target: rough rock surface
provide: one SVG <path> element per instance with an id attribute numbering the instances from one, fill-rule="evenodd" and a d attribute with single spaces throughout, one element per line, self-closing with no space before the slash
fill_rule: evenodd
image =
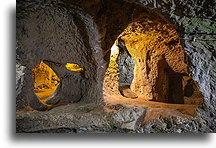
<path id="1" fill-rule="evenodd" d="M 25 67 L 19 64 L 21 63 L 18 62 L 18 58 L 16 61 L 16 95 L 17 97 L 20 93 L 22 89 L 24 78 L 24 71 Z"/>
<path id="2" fill-rule="evenodd" d="M 189 112 L 184 112 L 179 106 L 179 111 L 175 109 L 167 108 L 161 108 L 157 106 L 156 108 L 140 107 L 130 107 L 118 104 L 114 105 L 110 105 L 103 107 L 97 107 L 91 104 L 79 104 L 75 103 L 57 107 L 51 110 L 46 112 L 30 111 L 26 112 L 21 110 L 17 112 L 16 127 L 16 132 L 21 133 L 25 132 L 26 133 L 110 133 L 114 132 L 121 133 L 196 133 L 200 132 L 205 133 L 212 132 L 208 125 L 209 123 L 201 117 L 199 115 L 199 110 L 197 115 L 191 115 L 189 114 L 195 111 L 196 112 L 192 106 Z"/>
<path id="3" fill-rule="evenodd" d="M 188 1 L 182 0 L 178 1 L 174 0 L 117 0 L 83 0 L 85 1 L 75 0 L 71 1 L 67 0 L 29 1 L 22 0 L 17 2 L 17 54 L 20 58 L 19 64 L 25 67 L 24 71 L 17 67 L 18 72 L 24 73 L 23 83 L 19 77 L 15 80 L 22 83 L 16 83 L 20 93 L 17 93 L 17 109 L 25 108 L 29 105 L 35 109 L 40 110 L 45 110 L 49 107 L 44 105 L 38 100 L 33 91 L 32 69 L 43 60 L 48 65 L 56 72 L 60 79 L 61 83 L 55 99 L 67 103 L 80 101 L 84 103 L 91 103 L 99 105 L 103 104 L 103 81 L 105 74 L 105 70 L 109 63 L 111 48 L 117 38 L 130 23 L 138 21 L 141 14 L 152 13 L 157 14 L 162 17 L 173 26 L 179 35 L 181 42 L 181 46 L 188 56 L 188 66 L 192 75 L 193 81 L 197 81 L 204 98 L 204 106 L 196 111 L 196 116 L 183 115 L 177 112 L 177 109 L 172 110 L 172 116 L 148 120 L 144 119 L 144 123 L 139 126 L 134 130 L 122 129 L 121 124 L 110 124 L 113 119 L 110 114 L 107 116 L 100 107 L 95 107 L 96 110 L 89 112 L 81 109 L 77 115 L 77 104 L 73 105 L 58 107 L 46 112 L 31 111 L 17 112 L 17 132 L 73 132 L 139 132 L 143 133 L 168 132 L 215 132 L 215 65 L 216 47 L 213 41 L 216 37 L 215 32 L 215 1 L 211 1 L 207 0 L 199 1 L 192 0 Z M 67 62 L 76 63 L 85 69 L 85 73 L 70 72 L 64 67 Z M 133 106 L 129 111 L 119 111 L 123 114 L 126 114 L 137 107 Z M 122 116 L 118 116 L 117 121 L 123 122 Z M 118 78 L 113 75 L 114 80 L 118 82 Z M 134 117 L 141 114 L 131 113 Z M 186 87 L 190 84 L 183 83 Z M 118 85 L 114 87 L 118 91 Z M 145 116 L 149 115 L 147 111 Z M 186 94 L 190 94 L 189 90 Z M 137 120 L 141 118 L 133 118 Z"/>
<path id="4" fill-rule="evenodd" d="M 145 108 L 132 108 L 130 109 L 124 109 L 116 113 L 112 116 L 114 121 L 114 125 L 117 127 L 124 129 L 135 130 L 141 125 L 141 121 L 142 121 L 145 114 L 146 110 Z"/>
<path id="5" fill-rule="evenodd" d="M 131 84 L 134 78 L 134 68 L 135 64 L 134 60 L 130 54 L 127 50 L 125 46 L 125 44 L 120 44 L 120 42 L 118 42 L 118 45 L 120 49 L 119 57 L 118 57 L 117 61 L 119 72 L 119 85 L 121 85 L 121 83 L 126 83 Z"/>
<path id="6" fill-rule="evenodd" d="M 193 97 L 194 100 L 193 103 L 202 102 L 203 98 L 199 92 L 199 88 L 197 84 L 191 79 L 190 74 L 188 70 L 188 66 L 185 61 L 186 57 L 183 49 L 180 44 L 179 37 L 177 33 L 174 28 L 170 25 L 162 18 L 153 13 L 146 13 L 136 22 L 130 23 L 126 29 L 121 33 L 118 39 L 111 49 L 111 53 L 110 62 L 107 71 L 104 84 L 105 90 L 108 89 L 111 91 L 105 92 L 111 94 L 117 94 L 118 88 L 119 86 L 121 94 L 127 97 L 134 96 L 138 96 L 144 98 L 144 100 L 151 100 L 170 103 L 192 103 L 191 98 Z M 118 58 L 122 59 L 124 55 L 121 55 L 122 50 L 119 44 L 124 46 L 124 52 L 128 52 L 128 54 L 134 59 L 135 63 L 135 67 L 133 71 L 134 75 L 132 83 L 128 88 L 131 88 L 131 90 L 120 86 L 121 84 L 121 73 L 123 72 L 121 68 L 122 62 L 119 62 Z M 127 69 L 124 74 L 127 76 Z M 128 77 L 130 78 L 130 72 Z M 131 65 L 133 64 L 131 60 Z M 183 100 L 187 99 L 187 101 Z"/>
<path id="7" fill-rule="evenodd" d="M 144 5 L 158 11 L 165 16 L 175 24 L 182 38 L 183 47 L 189 57 L 191 62 L 190 69 L 191 70 L 193 79 L 199 83 L 200 89 L 205 98 L 205 106 L 204 108 L 205 112 L 201 112 L 210 118 L 212 124 L 214 124 L 210 126 L 214 126 L 215 110 L 215 75 L 216 49 L 215 44 L 216 34 L 215 30 L 216 24 L 215 16 L 216 12 L 215 8 L 216 2 L 214 1 L 202 0 L 204 1 L 194 1 L 196 0 L 186 1 L 182 0 L 178 1 L 173 0 L 169 1 L 165 0 L 154 0 L 150 1 L 146 0 L 130 0 L 135 2 L 140 2 Z"/>
<path id="8" fill-rule="evenodd" d="M 50 5 L 46 5 L 46 3 L 39 3 L 19 1 L 18 3 L 17 16 L 17 47 L 18 45 L 17 53 L 22 60 L 20 63 L 26 67 L 25 74 L 25 84 L 17 98 L 17 108 L 21 108 L 22 104 L 18 103 L 22 100 L 29 102 L 32 107 L 39 110 L 46 110 L 47 106 L 43 105 L 34 94 L 33 90 L 32 69 L 42 61 L 54 70 L 55 73 L 57 74 L 61 81 L 54 99 L 61 100 L 62 103 L 76 102 L 80 100 L 86 102 L 94 102 L 97 104 L 101 104 L 102 91 L 101 90 L 102 81 L 99 81 L 101 69 L 97 64 L 103 62 L 102 56 L 96 56 L 100 54 L 101 50 L 97 45 L 99 40 L 97 40 L 97 31 L 94 30 L 94 23 L 88 15 L 80 12 L 77 12 L 80 8 L 69 10 L 59 5 L 55 6 Z M 66 63 L 76 63 L 84 68 L 84 73 L 68 71 L 65 66 Z"/>
<path id="9" fill-rule="evenodd" d="M 119 86 L 119 90 L 121 94 L 125 97 L 130 98 L 137 98 L 138 96 L 130 89 L 130 85 L 122 85 L 124 86 Z"/>

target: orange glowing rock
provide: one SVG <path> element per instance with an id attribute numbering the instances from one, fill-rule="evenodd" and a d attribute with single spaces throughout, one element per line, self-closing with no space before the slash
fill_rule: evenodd
<path id="1" fill-rule="evenodd" d="M 80 72 L 85 70 L 78 65 L 79 64 L 67 63 L 66 66 L 67 69 L 71 71 L 77 71 Z"/>
<path id="2" fill-rule="evenodd" d="M 53 97 L 57 88 L 60 83 L 60 79 L 59 78 L 53 70 L 47 65 L 43 62 L 39 63 L 33 70 L 32 68 L 32 75 L 34 82 L 34 91 L 36 95 L 40 100 L 43 103 L 45 103 L 45 100 L 48 98 Z"/>

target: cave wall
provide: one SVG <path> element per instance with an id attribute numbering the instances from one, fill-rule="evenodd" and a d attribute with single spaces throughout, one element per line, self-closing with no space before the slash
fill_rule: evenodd
<path id="1" fill-rule="evenodd" d="M 118 1 L 116 5 L 111 4 L 110 2 L 105 1 L 100 5 L 100 0 L 96 0 L 91 2 L 92 5 L 88 5 L 88 2 L 84 5 L 87 11 L 94 16 L 98 16 L 102 15 L 103 21 L 100 19 L 96 19 L 98 26 L 103 26 L 107 23 L 109 27 L 111 26 L 107 20 L 106 16 L 122 16 L 117 20 L 118 24 L 126 25 L 122 20 L 127 18 L 130 22 L 137 17 L 137 15 L 147 11 L 139 8 L 143 6 L 157 12 L 165 17 L 172 24 L 173 24 L 180 36 L 181 45 L 187 56 L 185 56 L 187 62 L 188 62 L 190 73 L 192 73 L 193 80 L 197 81 L 200 88 L 199 89 L 204 97 L 204 108 L 199 110 L 200 114 L 199 114 L 202 118 L 206 118 L 208 126 L 212 129 L 216 128 L 214 127 L 215 108 L 215 63 L 216 49 L 214 40 L 216 39 L 215 32 L 216 23 L 215 18 L 215 1 L 210 1 L 206 0 L 198 1 L 192 0 L 188 1 L 180 0 L 169 0 L 171 1 L 163 0 L 127 0 L 127 2 L 132 3 L 128 8 L 130 7 L 130 9 L 125 8 L 127 4 L 122 1 Z M 108 32 L 104 40 L 107 40 L 106 44 L 110 48 L 112 44 L 110 46 L 109 42 L 111 37 L 116 38 L 116 37 L 111 35 L 110 36 Z M 111 15 L 109 11 L 109 7 L 113 7 L 116 13 L 113 13 L 116 15 Z M 92 10 L 88 9 L 88 7 L 94 5 L 97 9 Z M 124 12 L 128 12 L 126 16 L 118 10 L 124 10 Z M 121 32 L 123 28 L 118 28 L 119 32 Z M 106 28 L 100 30 L 105 30 L 101 32 L 106 32 Z M 109 17 L 111 23 L 113 18 Z M 119 3 L 122 5 L 117 8 Z M 212 33 L 215 35 L 207 35 Z M 107 11 L 102 8 L 105 7 Z M 196 38 L 200 39 L 202 40 L 196 40 Z M 102 22 L 106 22 L 103 25 Z M 95 5 L 93 4 L 98 3 Z M 137 5 L 133 4 L 136 3 Z"/>
<path id="2" fill-rule="evenodd" d="M 17 97 L 17 109 L 21 108 L 27 105 L 39 110 L 46 110 L 47 106 L 41 103 L 35 95 L 33 91 L 32 69 L 42 61 L 49 66 L 50 66 L 60 79 L 60 84 L 58 88 L 57 93 L 51 104 L 54 104 L 60 101 L 63 103 L 78 102 L 76 101 L 92 102 L 99 104 L 101 103 L 102 91 L 100 91 L 102 83 L 99 80 L 99 76 L 101 71 L 98 63 L 103 63 L 103 59 L 99 56 L 101 48 L 98 45 L 98 40 L 94 41 L 97 37 L 97 31 L 94 30 L 94 23 L 88 15 L 80 12 L 78 14 L 79 8 L 68 10 L 63 7 L 59 6 L 46 5 L 46 3 L 29 2 L 19 1 L 17 5 L 17 47 L 16 51 L 21 60 L 19 63 L 27 68 L 24 70 L 25 76 L 21 93 Z M 65 66 L 66 63 L 76 63 L 85 69 L 83 73 L 75 72 L 67 70 Z M 86 26 L 85 22 L 89 23 Z"/>
<path id="3" fill-rule="evenodd" d="M 31 69 L 35 67 L 41 61 L 45 61 L 57 74 L 61 80 L 61 88 L 66 90 L 57 95 L 61 98 L 65 98 L 67 102 L 75 102 L 81 99 L 81 101 L 100 103 L 102 102 L 102 82 L 106 68 L 109 63 L 110 49 L 114 42 L 128 24 L 139 19 L 140 14 L 147 13 L 153 11 L 165 17 L 175 28 L 180 35 L 181 40 L 181 44 L 188 57 L 187 61 L 194 80 L 198 82 L 201 91 L 204 96 L 204 107 L 198 110 L 198 115 L 194 120 L 198 120 L 197 127 L 202 121 L 202 128 L 194 129 L 203 132 L 215 132 L 215 79 L 216 73 L 215 68 L 215 41 L 208 41 L 196 40 L 196 36 L 203 39 L 215 39 L 215 35 L 197 34 L 201 32 L 215 32 L 216 25 L 215 22 L 215 1 L 198 1 L 192 0 L 188 1 L 182 0 L 178 1 L 174 0 L 129 0 L 125 1 L 121 0 L 116 1 L 114 0 L 58 0 L 60 1 L 53 0 L 34 2 L 36 1 L 23 1 L 21 0 L 17 2 L 17 47 L 16 51 L 19 58 L 17 57 L 16 76 L 17 99 L 17 109 L 30 105 L 36 109 L 43 110 L 48 108 L 40 103 L 33 92 L 33 85 Z M 66 71 L 65 62 L 77 63 L 86 70 L 84 74 Z M 151 132 L 155 132 L 155 122 L 150 122 L 145 125 L 147 131 Z M 71 92 L 78 92 L 79 97 L 74 98 L 72 94 L 66 94 L 71 91 L 70 87 L 77 88 Z M 159 121 L 158 129 L 163 127 L 165 121 Z M 195 82 L 182 84 L 187 88 Z M 188 128 L 188 121 L 184 120 L 178 124 L 184 123 Z M 190 96 L 190 89 L 184 93 Z M 174 118 L 171 122 L 177 122 Z M 190 121 L 190 124 L 194 124 L 194 121 Z"/>
<path id="4" fill-rule="evenodd" d="M 119 56 L 117 60 L 118 67 L 119 71 L 119 83 L 120 87 L 122 85 L 131 85 L 132 82 L 134 78 L 134 69 L 135 63 L 133 58 L 130 54 L 125 46 L 125 44 L 120 44 L 120 42 L 118 42 L 118 46 L 120 51 L 119 52 Z"/>
<path id="5" fill-rule="evenodd" d="M 180 43 L 180 39 L 179 35 L 173 26 L 164 18 L 156 12 L 148 10 L 137 18 L 133 20 L 134 22 L 130 23 L 118 37 L 111 49 L 110 61 L 106 73 L 104 84 L 105 95 L 119 95 L 119 89 L 122 94 L 122 89 L 124 90 L 131 91 L 137 94 L 132 96 L 138 96 L 146 100 L 150 100 L 171 103 L 184 104 L 197 104 L 202 105 L 203 96 L 199 92 L 199 86 L 194 82 L 191 91 L 192 94 L 198 93 L 197 97 L 185 96 L 184 92 L 187 91 L 188 80 L 193 81 L 191 78 L 187 63 L 187 57 Z M 120 61 L 124 54 L 132 57 L 135 62 L 135 69 L 131 66 L 134 75 L 132 85 L 129 84 L 127 88 L 121 88 L 120 83 L 121 79 L 121 73 L 126 76 L 130 77 L 132 70 L 123 72 L 124 64 Z M 126 65 L 133 65 L 132 61 L 128 61 Z"/>
<path id="6" fill-rule="evenodd" d="M 188 75 L 187 66 L 184 60 L 184 52 L 179 43 L 179 37 L 174 28 L 161 18 L 155 13 L 147 13 L 140 18 L 138 22 L 134 22 L 129 25 L 120 36 L 125 43 L 128 50 L 134 59 L 135 60 L 134 79 L 131 86 L 132 90 L 136 92 L 140 96 L 148 100 L 166 100 L 169 98 L 175 99 L 178 95 L 169 97 L 168 94 L 171 90 L 169 90 L 169 82 L 174 81 L 180 81 L 182 84 L 180 76 L 172 79 L 174 80 L 170 80 L 172 76 L 169 71 L 173 71 L 175 73 L 179 73 L 179 75 Z M 178 83 L 172 85 L 173 88 L 178 87 Z M 176 89 L 177 92 L 184 89 Z M 167 100 L 162 102 L 168 102 Z"/>
<path id="7" fill-rule="evenodd" d="M 116 5 L 114 5 L 109 2 L 105 1 L 100 6 L 99 1 L 96 1 L 97 5 L 94 6 L 99 6 L 96 12 L 91 12 L 94 10 L 89 10 L 88 7 L 85 9 L 94 15 L 99 16 L 103 14 L 103 20 L 107 20 L 106 14 L 109 14 L 108 16 L 114 16 L 108 13 L 110 13 L 108 8 L 113 7 L 116 11 L 115 16 L 119 16 L 121 13 L 122 17 L 117 21 L 119 25 L 123 18 L 128 19 L 130 23 L 138 18 L 138 14 L 146 13 L 147 10 L 144 10 L 139 7 L 145 6 L 143 7 L 148 8 L 164 16 L 166 20 L 173 24 L 180 36 L 181 45 L 187 56 L 185 56 L 187 63 L 189 66 L 190 73 L 192 73 L 193 80 L 197 81 L 200 88 L 199 89 L 204 97 L 204 108 L 199 110 L 200 114 L 203 118 L 208 117 L 207 121 L 208 126 L 214 129 L 215 105 L 215 54 L 215 49 L 216 49 L 214 40 L 216 39 L 215 33 L 215 29 L 216 25 L 215 20 L 215 1 L 210 1 L 206 0 L 202 1 L 198 1 L 192 0 L 193 1 L 159 0 L 126 0 L 130 3 L 132 3 L 130 7 L 130 11 L 123 6 L 125 6 L 123 1 L 118 1 Z M 110 35 L 107 33 L 105 38 L 107 47 L 111 47 L 108 41 L 112 38 L 116 39 L 115 35 Z M 127 12 L 127 17 L 118 10 L 122 9 Z M 103 5 L 107 11 L 100 11 L 98 9 L 102 9 Z M 101 26 L 102 21 L 98 22 L 97 21 L 101 19 L 96 19 L 96 22 Z M 121 7 L 116 8 L 118 3 L 121 3 Z M 119 27 L 119 32 L 121 32 L 123 28 Z M 106 23 L 109 27 L 111 26 L 108 21 Z M 92 0 L 92 5 L 96 2 Z M 88 6 L 88 2 L 87 1 L 85 6 Z M 123 21 L 122 26 L 126 25 Z M 101 14 L 97 14 L 98 10 Z M 110 18 L 110 22 L 112 22 L 112 18 Z M 138 5 L 134 5 L 135 2 Z"/>
<path id="8" fill-rule="evenodd" d="M 152 13 L 146 13 L 136 22 L 129 24 L 127 28 L 122 32 L 111 49 L 111 53 L 109 65 L 107 69 L 104 85 L 105 89 L 105 94 L 114 95 L 119 94 L 119 90 L 125 96 L 129 97 L 131 95 L 126 95 L 122 92 L 131 91 L 137 94 L 132 96 L 138 96 L 144 100 L 150 100 L 169 103 L 186 104 L 197 104 L 202 105 L 203 99 L 201 94 L 195 97 L 190 97 L 197 92 L 193 89 L 200 91 L 198 85 L 195 83 L 192 84 L 191 95 L 187 95 L 187 101 L 184 101 L 185 97 L 184 91 L 189 90 L 186 87 L 190 81 L 194 82 L 193 81 L 190 76 L 190 72 L 188 71 L 188 67 L 185 60 L 185 54 L 179 40 L 179 36 L 173 27 L 155 13 L 151 12 Z M 124 61 L 119 62 L 119 59 L 124 58 L 124 54 L 134 59 L 135 63 L 135 69 L 131 66 L 134 76 L 132 80 L 132 84 L 124 84 L 129 86 L 124 88 L 121 85 L 121 73 L 127 77 L 127 75 L 130 79 L 130 72 L 126 70 L 124 72 L 122 69 L 122 64 L 124 67 Z M 127 61 L 125 65 L 131 65 L 134 63 L 131 61 Z"/>
<path id="9" fill-rule="evenodd" d="M 162 14 L 170 21 L 174 24 L 181 37 L 181 42 L 185 51 L 189 58 L 190 70 L 192 74 L 193 79 L 198 82 L 201 92 L 205 99 L 204 103 L 205 105 L 204 110 L 201 111 L 201 115 L 210 117 L 209 125 L 214 128 L 215 107 L 215 73 L 216 49 L 215 44 L 216 34 L 215 30 L 216 26 L 215 13 L 215 8 L 216 2 L 207 0 L 189 0 L 191 1 L 179 0 L 126 0 L 130 2 L 141 3 L 145 6 L 157 11 Z"/>
<path id="10" fill-rule="evenodd" d="M 24 79 L 24 73 L 25 67 L 20 64 L 20 60 L 18 56 L 16 56 L 16 97 L 21 93 Z"/>
<path id="11" fill-rule="evenodd" d="M 17 6 L 17 53 L 21 58 L 21 65 L 26 67 L 22 91 L 17 98 L 17 105 L 19 109 L 24 104 L 29 104 L 33 97 L 33 105 L 38 104 L 36 108 L 45 108 L 37 100 L 32 92 L 33 87 L 31 76 L 31 69 L 41 61 L 46 59 L 48 64 L 55 71 L 62 80 L 62 84 L 65 83 L 64 89 L 68 90 L 68 85 L 73 86 L 74 81 L 69 78 L 72 75 L 82 81 L 79 85 L 90 86 L 92 87 L 84 87 L 83 94 L 87 94 L 87 96 L 96 95 L 88 98 L 98 98 L 93 100 L 100 103 L 102 94 L 94 92 L 101 92 L 102 84 L 100 83 L 104 76 L 105 70 L 109 60 L 110 49 L 116 39 L 129 23 L 134 21 L 138 18 L 140 14 L 148 12 L 148 8 L 156 11 L 176 26 L 177 31 L 180 35 L 183 47 L 189 57 L 189 67 L 191 71 L 193 79 L 199 83 L 200 89 L 205 98 L 205 105 L 203 109 L 199 110 L 200 114 L 203 118 L 206 116 L 207 123 L 210 128 L 214 129 L 215 105 L 215 71 L 214 67 L 215 61 L 215 45 L 213 41 L 193 40 L 193 37 L 198 37 L 206 39 L 211 38 L 215 39 L 215 36 L 210 36 L 203 34 L 196 34 L 200 32 L 213 32 L 215 27 L 215 2 L 206 0 L 202 1 L 177 1 L 173 0 L 169 1 L 163 0 L 129 0 L 125 1 L 121 0 L 116 1 L 112 0 L 97 0 L 87 1 L 73 0 L 75 1 L 61 0 L 59 1 L 51 0 L 46 2 L 22 1 L 18 1 Z M 68 61 L 76 63 L 90 71 L 85 73 L 84 77 L 77 73 L 68 73 L 61 64 Z M 87 51 L 83 55 L 79 52 Z M 60 32 L 56 27 L 62 28 Z M 77 54 L 75 55 L 69 54 L 72 52 Z M 23 92 L 29 94 L 24 96 Z M 85 42 L 87 38 L 89 39 L 87 43 Z M 102 59 L 103 55 L 106 62 Z M 83 27 L 86 29 L 78 29 Z M 192 39 L 192 40 L 184 39 L 186 38 Z M 74 15 L 76 19 L 73 20 Z M 68 10 L 71 10 L 69 14 Z"/>

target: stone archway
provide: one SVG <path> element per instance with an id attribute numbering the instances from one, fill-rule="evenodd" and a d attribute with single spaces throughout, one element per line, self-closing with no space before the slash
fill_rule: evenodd
<path id="1" fill-rule="evenodd" d="M 152 13 L 148 12 L 143 14 L 143 16 L 139 16 L 134 22 L 128 24 L 124 31 L 118 36 L 118 42 L 121 42 L 125 44 L 125 50 L 131 55 L 135 62 L 134 77 L 131 85 L 127 88 L 124 88 L 128 94 L 131 90 L 131 98 L 136 98 L 135 95 L 144 100 L 149 100 L 168 103 L 183 104 L 196 104 L 200 105 L 203 104 L 203 97 L 200 92 L 198 84 L 191 79 L 190 73 L 188 70 L 188 66 L 185 60 L 186 56 L 182 47 L 180 43 L 180 38 L 174 27 L 169 23 L 162 17 L 153 12 Z M 117 40 L 111 49 L 110 63 L 107 70 L 104 83 L 105 96 L 107 93 L 115 95 L 119 95 L 119 91 L 118 88 L 120 87 L 118 83 L 119 79 L 118 58 L 120 55 L 120 53 Z M 193 81 L 193 91 L 191 97 L 189 97 L 184 93 L 188 91 L 188 84 Z M 122 90 L 120 90 L 120 91 L 122 95 Z M 114 48 L 116 51 L 114 52 Z"/>

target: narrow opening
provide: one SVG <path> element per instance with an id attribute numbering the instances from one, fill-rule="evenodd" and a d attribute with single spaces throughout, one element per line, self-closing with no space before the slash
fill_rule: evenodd
<path id="1" fill-rule="evenodd" d="M 119 56 L 117 60 L 118 67 L 119 71 L 119 85 L 121 86 L 125 85 L 129 85 L 130 86 L 133 80 L 134 76 L 134 69 L 135 63 L 133 58 L 130 54 L 125 46 L 124 42 L 122 41 L 118 41 L 119 52 Z"/>
<path id="2" fill-rule="evenodd" d="M 77 64 L 70 63 L 66 63 L 66 65 L 65 65 L 68 70 L 73 71 L 77 71 L 80 72 L 85 70 Z"/>
<path id="3" fill-rule="evenodd" d="M 122 96 L 123 95 L 124 97 L 133 98 L 137 98 L 137 96 L 131 89 L 131 84 L 134 78 L 134 70 L 135 62 L 133 58 L 128 51 L 123 40 L 118 39 L 117 45 L 119 48 L 119 55 L 117 61 L 119 72 L 119 90 Z"/>
<path id="4" fill-rule="evenodd" d="M 55 96 L 55 92 L 57 88 L 60 83 L 60 79 L 59 78 L 53 70 L 46 64 L 42 61 L 33 69 L 32 70 L 32 75 L 34 82 L 34 92 L 41 102 L 45 104 L 46 99 L 49 98 L 53 98 L 51 97 Z"/>

